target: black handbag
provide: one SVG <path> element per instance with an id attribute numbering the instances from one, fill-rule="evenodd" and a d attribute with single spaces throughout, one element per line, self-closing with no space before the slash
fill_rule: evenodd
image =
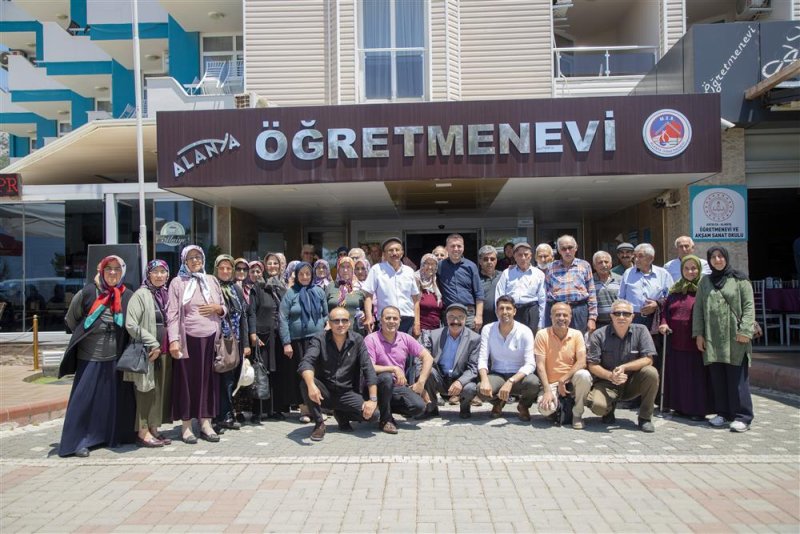
<path id="1" fill-rule="evenodd" d="M 254 399 L 261 400 L 268 400 L 271 396 L 269 378 L 269 374 L 265 365 L 262 359 L 260 349 L 256 349 L 256 353 L 252 360 L 252 364 L 254 371 L 254 381 L 251 387 L 251 394 Z"/>
<path id="2" fill-rule="evenodd" d="M 132 340 L 125 349 L 117 362 L 117 370 L 130 372 L 140 374 L 146 374 L 148 369 L 148 352 L 144 345 L 141 341 Z"/>
<path id="3" fill-rule="evenodd" d="M 231 336 L 220 335 L 216 342 L 214 365 L 214 371 L 217 373 L 224 373 L 235 369 L 239 363 L 239 352 L 238 343 L 233 333 L 231 326 Z"/>

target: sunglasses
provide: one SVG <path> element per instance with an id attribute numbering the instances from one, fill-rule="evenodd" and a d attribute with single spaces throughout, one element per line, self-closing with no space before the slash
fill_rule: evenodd
<path id="1" fill-rule="evenodd" d="M 249 270 L 248 268 L 244 267 L 238 267 L 234 270 L 236 270 L 236 272 L 248 272 Z"/>
<path id="2" fill-rule="evenodd" d="M 329 321 L 333 324 L 341 325 L 350 323 L 350 319 L 344 318 L 337 318 L 335 319 L 329 319 Z"/>
<path id="3" fill-rule="evenodd" d="M 621 317 L 631 317 L 633 314 L 633 312 L 621 311 L 610 312 L 612 316 Z"/>

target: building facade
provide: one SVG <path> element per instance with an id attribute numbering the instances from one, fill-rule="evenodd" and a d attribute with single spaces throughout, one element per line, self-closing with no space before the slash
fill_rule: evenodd
<path id="1" fill-rule="evenodd" d="M 800 21 L 800 1 L 738 2 L 734 0 L 636 0 L 613 2 L 534 0 L 218 0 L 210 12 L 182 0 L 138 0 L 143 83 L 144 163 L 149 254 L 166 258 L 176 267 L 179 247 L 189 242 L 250 257 L 262 257 L 267 250 L 284 250 L 292 258 L 306 241 L 328 256 L 340 245 L 359 246 L 400 233 L 414 262 L 453 231 L 465 235 L 469 257 L 485 242 L 500 246 L 509 241 L 551 242 L 563 232 L 576 235 L 583 258 L 622 241 L 653 242 L 660 264 L 672 257 L 671 240 L 690 231 L 690 184 L 746 184 L 750 199 L 750 235 L 775 221 L 774 203 L 797 202 L 800 188 L 800 129 L 791 109 L 750 122 L 739 116 L 728 119 L 733 127 L 719 127 L 730 91 L 722 84 L 709 90 L 665 78 L 660 90 L 646 90 L 654 74 L 669 67 L 670 53 L 691 34 L 722 22 L 724 26 Z M 0 200 L 0 297 L 6 304 L 0 323 L 0 334 L 27 330 L 32 315 L 46 315 L 45 328 L 57 330 L 72 288 L 87 276 L 86 245 L 139 242 L 131 1 L 127 0 L 15 0 L 0 2 L 0 34 L 8 87 L 0 93 L 0 130 L 9 133 L 11 165 L 4 170 L 22 185 Z M 692 144 L 680 155 L 664 157 L 647 151 L 642 127 L 651 114 L 664 109 L 682 111 L 694 128 Z M 728 242 L 738 267 L 761 270 L 762 242 Z M 276 140 L 257 141 L 267 129 L 285 133 L 287 157 L 275 162 Z M 774 245 L 789 250 L 792 238 L 778 231 Z M 204 140 L 202 158 L 180 150 Z M 291 143 L 302 129 L 320 132 L 301 139 L 298 151 Z M 616 128 L 614 150 L 608 150 L 609 128 Z M 785 55 L 791 62 L 793 41 L 788 34 Z"/>

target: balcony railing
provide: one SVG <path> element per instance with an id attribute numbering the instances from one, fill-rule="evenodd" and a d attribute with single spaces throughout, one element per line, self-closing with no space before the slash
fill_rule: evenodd
<path id="1" fill-rule="evenodd" d="M 650 71 L 657 61 L 658 48 L 654 46 L 610 46 L 606 47 L 580 47 L 554 48 L 554 76 L 559 78 L 588 77 L 602 77 L 643 75 Z"/>

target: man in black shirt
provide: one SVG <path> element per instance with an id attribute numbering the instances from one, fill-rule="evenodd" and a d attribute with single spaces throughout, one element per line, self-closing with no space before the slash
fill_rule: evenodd
<path id="1" fill-rule="evenodd" d="M 313 336 L 298 368 L 301 378 L 301 393 L 315 423 L 310 440 L 321 441 L 324 437 L 326 429 L 322 412 L 323 407 L 333 409 L 340 431 L 352 431 L 350 420 L 368 421 L 377 417 L 377 376 L 361 335 L 349 330 L 351 318 L 349 312 L 344 307 L 337 307 L 329 312 L 328 323 L 330 330 Z M 369 399 L 365 401 L 359 391 L 362 377 L 368 388 Z"/>

